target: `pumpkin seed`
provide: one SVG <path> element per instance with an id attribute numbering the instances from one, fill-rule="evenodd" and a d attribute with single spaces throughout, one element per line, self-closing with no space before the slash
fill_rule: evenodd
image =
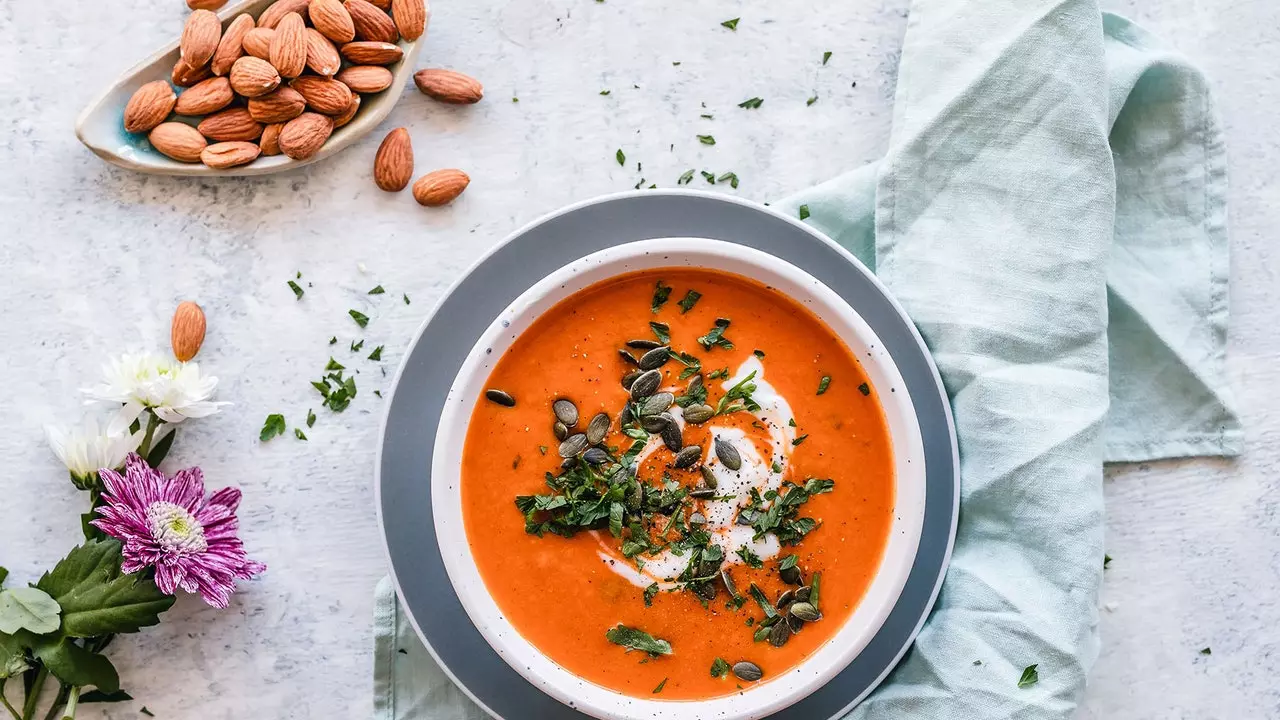
<path id="1" fill-rule="evenodd" d="M 794 601 L 794 592 L 791 590 L 787 590 L 781 593 L 776 604 L 780 609 Z"/>
<path id="2" fill-rule="evenodd" d="M 801 574 L 799 569 L 794 566 L 793 566 L 780 570 L 780 576 L 783 581 L 792 585 L 801 585 Z"/>
<path id="3" fill-rule="evenodd" d="M 779 622 L 773 626 L 769 635 L 768 640 L 771 645 L 779 648 L 785 645 L 791 636 L 791 630 L 788 622 Z"/>
<path id="4" fill-rule="evenodd" d="M 701 526 L 706 525 L 707 521 L 705 517 L 700 513 L 695 512 L 691 514 L 688 520 L 689 525 L 692 526 L 696 525 Z"/>
<path id="5" fill-rule="evenodd" d="M 818 620 L 822 617 L 819 612 L 813 605 L 808 602 L 796 602 L 790 607 L 789 614 L 807 622 L 813 622 Z"/>
<path id="6" fill-rule="evenodd" d="M 714 474 L 708 466 L 704 465 L 700 467 L 700 472 L 706 485 L 713 490 L 717 488 L 718 482 Z"/>
<path id="7" fill-rule="evenodd" d="M 630 389 L 630 395 L 632 400 L 639 400 L 649 396 L 656 392 L 661 382 L 662 373 L 657 369 L 644 372 L 638 377 L 634 381 Z"/>
<path id="8" fill-rule="evenodd" d="M 686 421 L 693 424 L 701 424 L 711 419 L 715 414 L 714 409 L 708 405 L 702 404 L 693 404 L 683 409 L 682 414 Z"/>
<path id="9" fill-rule="evenodd" d="M 662 367 L 669 359 L 670 348 L 667 346 L 661 346 L 650 350 L 642 355 L 638 362 L 639 367 L 643 370 L 650 370 Z"/>
<path id="10" fill-rule="evenodd" d="M 563 458 L 572 458 L 583 452 L 589 444 L 587 436 L 581 432 L 568 437 L 559 445 L 558 454 Z"/>
<path id="11" fill-rule="evenodd" d="M 660 414 L 668 410 L 674 402 L 674 394 L 667 392 L 661 392 L 650 396 L 643 401 L 640 405 L 640 413 L 641 417 Z"/>
<path id="12" fill-rule="evenodd" d="M 626 342 L 626 346 L 636 349 L 649 350 L 656 348 L 661 347 L 662 343 L 653 340 L 643 339 L 634 339 Z"/>
<path id="13" fill-rule="evenodd" d="M 568 437 L 568 427 L 562 422 L 556 421 L 553 426 L 553 432 L 557 440 L 562 441 Z"/>
<path id="14" fill-rule="evenodd" d="M 727 569 L 722 569 L 720 573 L 720 579 L 729 595 L 736 601 L 740 598 L 740 596 L 734 583 Z"/>
<path id="15" fill-rule="evenodd" d="M 576 457 L 570 457 L 562 460 L 561 465 L 561 469 L 570 469 L 574 467 L 577 463 Z"/>
<path id="16" fill-rule="evenodd" d="M 636 366 L 640 365 L 638 359 L 625 349 L 619 349 L 618 352 L 625 362 L 631 365 Z"/>
<path id="17" fill-rule="evenodd" d="M 635 477 L 631 477 L 631 486 L 626 498 L 626 505 L 627 509 L 634 512 L 639 510 L 642 507 L 644 494 L 642 487 Z"/>
<path id="18" fill-rule="evenodd" d="M 735 676 L 744 681 L 751 682 L 758 681 L 763 677 L 763 673 L 759 666 L 747 661 L 742 661 L 733 665 L 732 670 Z"/>
<path id="19" fill-rule="evenodd" d="M 804 626 L 805 622 L 793 615 L 787 615 L 787 623 L 790 627 L 790 629 L 793 634 L 799 631 Z"/>
<path id="20" fill-rule="evenodd" d="M 698 395 L 703 388 L 704 382 L 703 378 L 701 374 L 695 374 L 690 380 L 688 384 L 686 394 L 691 395 Z"/>
<path id="21" fill-rule="evenodd" d="M 603 449 L 595 447 L 591 447 L 584 452 L 583 459 L 590 464 L 595 465 L 602 465 L 610 460 L 609 454 Z"/>
<path id="22" fill-rule="evenodd" d="M 592 418 L 586 429 L 586 436 L 587 440 L 590 445 L 596 445 L 602 442 L 605 438 L 611 426 L 611 421 L 608 415 L 604 413 L 599 413 Z"/>
<path id="23" fill-rule="evenodd" d="M 692 466 L 698 462 L 702 455 L 702 448 L 696 445 L 693 445 L 682 448 L 675 456 L 674 465 L 677 468 L 687 468 Z"/>
<path id="24" fill-rule="evenodd" d="M 718 459 L 727 467 L 732 470 L 737 471 L 741 469 L 742 465 L 741 456 L 735 447 L 730 443 L 720 438 L 716 438 L 714 442 L 715 453 Z"/>
<path id="25" fill-rule="evenodd" d="M 708 487 L 697 487 L 689 492 L 689 496 L 696 499 L 708 499 L 716 497 L 716 490 Z M 685 450 L 689 450 L 691 448 L 685 448 Z"/>
<path id="26" fill-rule="evenodd" d="M 716 586 L 709 582 L 697 583 L 693 588 L 695 594 L 707 601 L 714 600 L 718 592 Z"/>
<path id="27" fill-rule="evenodd" d="M 807 586 L 799 587 L 795 592 L 795 600 L 799 602 L 808 602 L 810 598 L 811 588 Z"/>
<path id="28" fill-rule="evenodd" d="M 663 412 L 663 413 L 642 417 L 640 421 L 642 427 L 646 432 L 655 433 L 660 433 L 670 425 L 674 424 L 674 419 L 670 414 Z"/>
<path id="29" fill-rule="evenodd" d="M 624 389 L 630 390 L 631 387 L 634 382 L 642 373 L 642 371 L 636 370 L 631 370 L 622 377 L 621 383 Z"/>
<path id="30" fill-rule="evenodd" d="M 667 448 L 676 453 L 683 448 L 683 442 L 682 433 L 678 425 L 673 422 L 671 422 L 659 432 Z"/>
<path id="31" fill-rule="evenodd" d="M 629 424 L 634 420 L 634 416 L 631 404 L 627 403 L 620 412 L 619 421 L 620 426 L 625 426 Z"/>
<path id="32" fill-rule="evenodd" d="M 514 407 L 516 403 L 515 399 L 509 394 L 501 390 L 495 389 L 488 389 L 485 394 L 487 399 L 497 404 L 507 407 Z"/>
<path id="33" fill-rule="evenodd" d="M 559 422 L 563 423 L 567 427 L 573 427 L 577 424 L 579 417 L 578 409 L 572 401 L 563 398 L 555 401 L 552 406 L 553 412 Z"/>

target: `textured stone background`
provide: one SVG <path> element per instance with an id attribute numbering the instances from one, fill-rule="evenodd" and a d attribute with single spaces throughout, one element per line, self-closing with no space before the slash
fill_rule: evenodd
<path id="1" fill-rule="evenodd" d="M 247 491 L 242 513 L 246 543 L 272 569 L 220 614 L 184 597 L 159 628 L 119 641 L 111 653 L 137 703 L 86 707 L 79 717 L 134 718 L 144 703 L 160 718 L 367 717 L 370 709 L 370 593 L 385 567 L 372 501 L 371 472 L 381 402 L 371 391 L 389 384 L 377 365 L 345 350 L 352 339 L 386 345 L 381 366 L 392 372 L 408 338 L 449 283 L 510 230 L 564 204 L 648 181 L 670 187 L 688 167 L 739 174 L 741 196 L 768 201 L 875 158 L 885 149 L 907 0 L 847 2 L 510 0 L 438 1 L 422 64 L 463 69 L 486 83 L 486 101 L 467 109 L 438 106 L 410 89 L 383 128 L 408 126 L 421 170 L 460 166 L 474 177 L 469 191 L 448 210 L 422 210 L 407 193 L 387 196 L 372 185 L 369 167 L 381 133 L 314 167 L 263 179 L 206 181 L 146 177 L 108 167 L 78 144 L 71 130 L 78 111 L 116 75 L 178 33 L 186 8 L 180 0 L 9 0 L 0 8 L 0 262 L 0 375 L 13 395 L 0 422 L 0 559 L 20 581 L 32 579 L 76 542 L 81 503 L 41 439 L 43 422 L 75 420 L 81 410 L 76 390 L 94 381 L 104 355 L 128 348 L 166 350 L 170 311 L 181 298 L 198 300 L 209 312 L 209 336 L 200 359 L 234 409 L 183 428 L 169 465 L 200 463 L 212 485 L 239 484 Z M 1277 58 L 1280 8 L 1262 0 L 1134 0 L 1110 5 L 1142 22 L 1206 67 L 1218 95 L 1229 138 L 1233 222 L 1231 368 L 1248 428 L 1247 452 L 1238 462 L 1197 461 L 1114 468 L 1107 481 L 1109 554 L 1102 623 L 1104 646 L 1081 718 L 1280 718 L 1280 448 L 1280 336 L 1275 330 L 1277 250 L 1269 232 L 1280 224 Z M 342 416 L 323 411 L 306 444 L 287 436 L 261 446 L 256 437 L 266 413 L 282 412 L 296 424 L 317 401 L 309 385 L 331 354 L 360 370 L 360 396 Z M 299 303 L 284 283 L 299 270 L 308 291 Z M 345 314 L 359 308 L 373 319 L 363 332 Z M 739 110 L 735 104 L 754 95 L 767 99 L 758 111 Z M 618 147 L 629 157 L 625 170 L 612 159 Z M 719 141 L 709 148 L 694 137 L 710 133 Z M 741 15 L 737 33 L 718 24 Z M 388 295 L 364 294 L 381 283 Z"/>

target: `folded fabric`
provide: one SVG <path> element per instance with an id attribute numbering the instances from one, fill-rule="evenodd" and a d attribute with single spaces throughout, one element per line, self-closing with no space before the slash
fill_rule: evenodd
<path id="1" fill-rule="evenodd" d="M 806 207 L 808 220 L 873 268 L 917 323 L 939 367 L 952 403 L 961 453 L 961 512 L 954 557 L 936 607 L 907 656 L 881 687 L 850 713 L 851 718 L 1071 718 L 1097 649 L 1097 599 L 1103 561 L 1102 463 L 1175 456 L 1235 454 L 1241 437 L 1224 378 L 1227 255 L 1224 148 L 1205 80 L 1194 68 L 1126 19 L 1100 13 L 1094 0 L 915 0 L 904 43 L 890 149 L 886 159 L 776 204 L 786 213 Z M 401 615 L 390 582 L 379 584 L 376 624 L 375 713 L 380 720 L 482 718 L 484 714 L 447 681 Z M 1038 683 L 1019 687 L 1023 669 L 1037 664 Z"/>

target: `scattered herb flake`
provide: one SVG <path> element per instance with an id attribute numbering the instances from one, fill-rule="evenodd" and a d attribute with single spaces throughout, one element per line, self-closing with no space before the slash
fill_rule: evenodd
<path id="1" fill-rule="evenodd" d="M 337 339 L 336 336 L 332 336 L 328 344 L 333 345 L 337 343 Z"/>
<path id="2" fill-rule="evenodd" d="M 729 181 L 730 185 L 733 189 L 737 189 L 739 185 L 739 179 L 735 172 L 728 172 L 721 175 L 717 180 L 719 182 Z"/>
<path id="3" fill-rule="evenodd" d="M 342 371 L 346 367 L 339 363 L 333 358 L 331 357 L 325 368 L 325 372 L 338 371 Z"/>
<path id="4" fill-rule="evenodd" d="M 548 447 L 544 445 L 539 445 L 539 451 L 541 455 L 545 456 L 548 450 Z"/>
<path id="5" fill-rule="evenodd" d="M 386 293 L 383 286 L 379 285 L 370 290 L 367 294 L 372 295 L 378 295 Z"/>
<path id="6" fill-rule="evenodd" d="M 384 345 L 379 345 L 374 349 L 368 357 L 369 360 L 374 361 L 380 361 L 382 352 L 384 348 Z"/>
<path id="7" fill-rule="evenodd" d="M 669 286 L 664 284 L 663 280 L 658 280 L 656 284 L 651 303 L 651 312 L 658 313 L 662 307 L 666 304 L 673 289 Z"/>
<path id="8" fill-rule="evenodd" d="M 349 314 L 359 327 L 363 328 L 367 326 L 369 319 L 366 315 L 354 309 L 349 311 Z"/>
<path id="9" fill-rule="evenodd" d="M 736 31 L 736 28 L 741 18 L 736 18 L 728 20 L 722 22 L 721 26 L 728 28 L 728 29 Z"/>
<path id="10" fill-rule="evenodd" d="M 795 422 L 794 418 L 790 418 L 787 424 L 791 427 L 797 427 L 797 423 Z"/>
<path id="11" fill-rule="evenodd" d="M 816 395 L 821 395 L 825 393 L 828 389 L 830 385 L 831 381 L 831 376 L 823 376 L 820 381 L 817 391 Z"/>
<path id="12" fill-rule="evenodd" d="M 715 145 L 717 140 L 711 135 L 697 135 L 698 140 L 705 145 Z"/>
<path id="13" fill-rule="evenodd" d="M 649 325 L 656 338 L 665 345 L 670 345 L 670 329 L 668 324 L 650 321 Z M 672 357 L 680 358 L 673 353 Z"/>
<path id="14" fill-rule="evenodd" d="M 796 437 L 792 442 L 792 446 L 797 446 L 803 443 L 807 439 L 808 435 L 806 434 Z"/>
<path id="15" fill-rule="evenodd" d="M 695 169 L 689 169 L 678 178 L 677 185 L 683 185 L 688 184 L 693 178 L 695 173 Z"/>
<path id="16" fill-rule="evenodd" d="M 811 579 L 810 587 L 811 589 L 809 602 L 816 608 L 818 608 L 819 604 L 821 581 L 821 572 L 816 572 Z"/>
<path id="17" fill-rule="evenodd" d="M 705 171 L 700 171 L 701 176 L 710 184 L 716 184 L 716 177 L 713 173 L 703 170 Z"/>
<path id="18" fill-rule="evenodd" d="M 309 439 L 307 437 L 304 433 L 300 428 L 295 427 L 294 431 L 295 437 L 299 440 L 305 441 Z"/>
<path id="19" fill-rule="evenodd" d="M 719 657 L 717 657 L 711 666 L 710 673 L 713 678 L 719 678 L 727 676 L 731 669 L 731 667 L 726 661 Z"/>
<path id="20" fill-rule="evenodd" d="M 615 158 L 617 162 L 620 166 L 625 166 L 626 156 L 622 150 L 618 149 L 615 154 Z"/>
<path id="21" fill-rule="evenodd" d="M 405 294 L 402 296 L 404 304 L 408 305 L 410 304 L 410 300 L 409 295 Z"/>
<path id="22" fill-rule="evenodd" d="M 668 679 L 664 677 L 660 683 L 656 686 L 652 692 L 652 694 L 657 694 L 661 693 Z"/>
<path id="23" fill-rule="evenodd" d="M 766 357 L 765 352 L 759 349 L 755 349 L 753 352 L 753 355 L 758 358 L 762 359 Z"/>
<path id="24" fill-rule="evenodd" d="M 714 119 L 714 116 L 711 114 L 702 114 L 701 113 L 700 118 L 710 120 Z"/>
<path id="25" fill-rule="evenodd" d="M 1038 670 L 1038 664 L 1033 664 L 1026 667 L 1018 681 L 1017 687 L 1022 688 L 1026 688 L 1034 685 L 1039 681 Z"/>
<path id="26" fill-rule="evenodd" d="M 364 339 L 359 340 L 358 342 L 354 341 L 350 344 L 350 352 L 359 352 L 362 348 L 364 344 Z"/>
<path id="27" fill-rule="evenodd" d="M 1111 556 L 1108 554 L 1104 554 L 1104 558 L 1103 567 L 1104 570 L 1109 568 L 1109 565 L 1112 560 Z"/>
<path id="28" fill-rule="evenodd" d="M 683 314 L 689 312 L 695 305 L 701 297 L 701 293 L 691 289 L 686 292 L 686 293 L 683 299 L 678 304 L 681 308 L 681 313 Z"/>
<path id="29" fill-rule="evenodd" d="M 826 66 L 832 55 L 832 51 L 825 51 L 823 54 L 822 65 Z"/>
<path id="30" fill-rule="evenodd" d="M 869 385 L 865 382 L 860 384 L 857 388 L 861 394 L 865 396 L 869 396 L 871 391 Z"/>
<path id="31" fill-rule="evenodd" d="M 519 101 L 518 97 L 513 96 L 511 99 L 511 102 L 514 103 L 518 103 Z"/>
<path id="32" fill-rule="evenodd" d="M 1211 647 L 1205 647 L 1199 650 L 1199 654 L 1203 656 L 1207 656 L 1212 654 Z"/>
<path id="33" fill-rule="evenodd" d="M 606 89 L 601 91 L 600 90 L 599 95 L 603 96 L 607 96 L 611 94 L 611 90 Z"/>
<path id="34" fill-rule="evenodd" d="M 775 461 L 772 464 L 771 468 L 774 473 L 781 473 L 783 470 L 783 468 L 779 462 Z"/>
<path id="35" fill-rule="evenodd" d="M 798 215 L 799 213 L 799 219 L 803 221 L 810 217 L 810 213 L 808 205 L 804 203 L 804 205 L 799 206 Z"/>
<path id="36" fill-rule="evenodd" d="M 738 104 L 738 108 L 751 109 L 757 109 L 763 104 L 763 99 L 759 97 L 752 97 Z"/>
<path id="37" fill-rule="evenodd" d="M 290 288 L 293 292 L 298 300 L 302 299 L 304 294 L 304 290 L 293 280 L 289 280 L 287 283 Z"/>
<path id="38" fill-rule="evenodd" d="M 811 106 L 816 103 L 818 99 L 818 95 L 815 94 L 807 99 L 806 106 Z"/>
<path id="39" fill-rule="evenodd" d="M 648 607 L 652 605 L 653 599 L 659 591 L 659 587 L 657 583 L 653 583 L 646 587 L 643 593 L 643 598 L 645 606 Z"/>
<path id="40" fill-rule="evenodd" d="M 140 713 L 149 717 L 155 717 L 153 712 L 151 712 L 145 705 L 140 709 Z"/>
<path id="41" fill-rule="evenodd" d="M 679 61 L 673 61 L 672 64 L 674 66 L 680 66 L 682 63 Z"/>
<path id="42" fill-rule="evenodd" d="M 313 411 L 309 408 L 305 422 L 308 428 L 313 427 L 316 420 L 316 416 Z"/>
<path id="43" fill-rule="evenodd" d="M 778 565 L 779 570 L 784 570 L 796 567 L 799 560 L 798 555 L 792 553 L 781 560 Z"/>
<path id="44" fill-rule="evenodd" d="M 609 642 L 626 648 L 628 652 L 633 650 L 647 653 L 651 656 L 668 655 L 672 654 L 672 648 L 669 642 L 654 637 L 644 631 L 619 624 L 606 632 L 606 638 Z"/>
<path id="45" fill-rule="evenodd" d="M 734 552 L 742 559 L 745 564 L 754 569 L 762 569 L 764 565 L 760 557 L 747 545 L 743 545 Z"/>
<path id="46" fill-rule="evenodd" d="M 279 435 L 283 435 L 286 429 L 286 423 L 282 414 L 274 413 L 267 416 L 260 434 L 260 441 L 265 442 Z"/>

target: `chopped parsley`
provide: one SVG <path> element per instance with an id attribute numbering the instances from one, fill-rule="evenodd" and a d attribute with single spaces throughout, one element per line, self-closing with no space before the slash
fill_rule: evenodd
<path id="1" fill-rule="evenodd" d="M 1028 666 L 1023 670 L 1022 674 L 1017 683 L 1017 687 L 1022 688 L 1030 687 L 1036 684 L 1039 680 L 1038 671 L 1038 664 L 1033 664 Z"/>
<path id="2" fill-rule="evenodd" d="M 714 327 L 705 334 L 697 338 L 697 342 L 706 350 L 710 350 L 717 346 L 721 347 L 727 350 L 731 350 L 736 346 L 730 341 L 724 337 L 724 333 L 731 323 L 727 318 L 720 318 L 715 321 Z"/>
<path id="3" fill-rule="evenodd" d="M 757 389 L 757 385 L 752 381 L 757 373 L 753 371 L 741 381 L 729 389 L 719 402 L 715 410 L 715 415 L 727 414 L 743 410 L 754 412 L 759 410 L 760 406 L 752 399 L 751 394 Z"/>
<path id="4" fill-rule="evenodd" d="M 677 183 L 679 185 L 684 185 L 690 183 L 694 177 L 695 171 L 694 169 L 689 169 L 678 178 Z"/>
<path id="5" fill-rule="evenodd" d="M 1199 654 L 1203 656 L 1207 656 L 1212 654 L 1211 647 L 1205 647 L 1199 650 Z"/>
<path id="6" fill-rule="evenodd" d="M 1104 570 L 1109 568 L 1109 565 L 1112 560 L 1111 556 L 1109 554 L 1105 554 L 1104 557 L 1103 568 Z"/>
<path id="7" fill-rule="evenodd" d="M 379 345 L 374 349 L 368 357 L 369 360 L 374 361 L 380 361 L 382 352 L 384 348 L 384 345 Z"/>
<path id="8" fill-rule="evenodd" d="M 710 184 L 715 184 L 716 181 L 714 173 L 705 170 L 699 172 L 705 180 Z"/>
<path id="9" fill-rule="evenodd" d="M 340 371 L 346 368 L 331 357 L 325 368 L 325 372 L 332 371 Z"/>
<path id="10" fill-rule="evenodd" d="M 407 294 L 403 294 L 402 296 L 404 304 L 409 305 L 410 303 L 410 299 L 408 295 Z"/>
<path id="11" fill-rule="evenodd" d="M 810 213 L 808 205 L 804 203 L 804 205 L 799 206 L 798 212 L 800 220 L 805 220 L 810 217 Z"/>
<path id="12" fill-rule="evenodd" d="M 710 672 L 712 677 L 717 678 L 725 677 L 731 671 L 731 666 L 726 661 L 719 657 L 716 657 L 711 667 Z"/>
<path id="13" fill-rule="evenodd" d="M 763 99 L 759 97 L 752 97 L 738 104 L 738 108 L 751 109 L 757 109 L 763 104 Z"/>
<path id="14" fill-rule="evenodd" d="M 826 66 L 828 62 L 832 55 L 832 51 L 825 51 L 823 54 L 822 65 Z"/>
<path id="15" fill-rule="evenodd" d="M 735 18 L 733 19 L 727 20 L 720 23 L 722 26 L 735 31 L 738 24 L 741 18 Z"/>
<path id="16" fill-rule="evenodd" d="M 797 555 L 793 553 L 783 558 L 778 565 L 779 570 L 784 570 L 796 567 L 799 559 Z"/>
<path id="17" fill-rule="evenodd" d="M 599 95 L 603 96 L 607 96 L 611 94 L 611 90 L 606 89 L 601 91 L 600 90 Z"/>
<path id="18" fill-rule="evenodd" d="M 686 293 L 683 299 L 678 304 L 681 308 L 682 314 L 689 312 L 695 305 L 701 297 L 701 293 L 691 289 L 686 292 Z"/>
<path id="19" fill-rule="evenodd" d="M 807 439 L 808 435 L 807 434 L 796 437 L 792 442 L 792 446 L 797 446 L 803 443 Z"/>
<path id="20" fill-rule="evenodd" d="M 282 414 L 274 413 L 267 416 L 260 432 L 260 441 L 265 442 L 279 435 L 283 435 L 286 429 L 286 423 Z"/>
<path id="21" fill-rule="evenodd" d="M 657 694 L 661 693 L 667 682 L 668 678 L 664 677 L 658 685 L 654 689 L 651 694 Z"/>
<path id="22" fill-rule="evenodd" d="M 643 599 L 646 607 L 651 606 L 653 599 L 659 591 L 659 587 L 657 583 L 653 583 L 646 587 L 643 593 Z"/>
<path id="23" fill-rule="evenodd" d="M 831 381 L 831 376 L 823 376 L 820 381 L 816 394 L 821 395 L 825 393 L 828 389 L 830 385 Z"/>
<path id="24" fill-rule="evenodd" d="M 762 569 L 764 564 L 760 557 L 748 546 L 743 545 L 734 552 L 750 567 L 754 569 Z"/>
<path id="25" fill-rule="evenodd" d="M 815 94 L 807 99 L 806 106 L 811 106 L 817 102 L 818 96 Z"/>
<path id="26" fill-rule="evenodd" d="M 710 120 L 714 119 L 714 116 L 711 114 L 702 114 L 701 113 L 700 118 Z"/>
<path id="27" fill-rule="evenodd" d="M 303 299 L 304 291 L 299 284 L 292 280 L 289 280 L 287 283 L 290 288 L 293 292 L 298 300 Z"/>
<path id="28" fill-rule="evenodd" d="M 362 348 L 364 344 L 364 338 L 359 341 L 352 341 L 349 348 L 351 352 L 359 352 Z"/>
<path id="29" fill-rule="evenodd" d="M 328 345 L 333 345 L 337 343 L 337 339 L 334 335 L 329 341 Z"/>
<path id="30" fill-rule="evenodd" d="M 294 431 L 295 437 L 299 440 L 305 441 L 309 439 L 307 437 L 304 433 L 300 428 L 295 427 Z"/>
<path id="31" fill-rule="evenodd" d="M 670 344 L 670 329 L 668 324 L 650 321 L 649 325 L 651 330 L 657 339 L 664 344 Z M 655 292 L 655 304 L 659 296 Z M 668 296 L 671 288 L 667 288 L 667 294 Z M 666 302 L 666 296 L 664 296 L 662 302 Z M 654 308 L 654 312 L 656 312 L 659 306 Z M 658 284 L 661 288 L 661 283 Z"/>
<path id="32" fill-rule="evenodd" d="M 739 509 L 739 520 L 749 523 L 756 532 L 754 537 L 759 540 L 771 531 L 783 545 L 795 545 L 818 526 L 818 522 L 811 518 L 798 516 L 799 508 L 815 495 L 833 492 L 835 482 L 829 479 L 810 478 L 802 485 L 797 485 L 789 481 L 784 481 L 779 492 L 769 491 L 764 498 L 757 491 L 752 490 L 748 505 Z"/>
<path id="33" fill-rule="evenodd" d="M 308 428 L 313 427 L 316 420 L 316 416 L 313 411 L 309 408 L 305 422 Z"/>
<path id="34" fill-rule="evenodd" d="M 865 396 L 869 396 L 871 391 L 869 385 L 865 382 L 860 384 L 857 388 L 861 394 Z"/>
<path id="35" fill-rule="evenodd" d="M 625 166 L 626 156 L 622 150 L 618 149 L 615 154 L 615 158 L 617 162 L 620 166 Z"/>
<path id="36" fill-rule="evenodd" d="M 765 352 L 759 349 L 755 349 L 753 352 L 754 356 L 761 359 L 765 358 L 766 356 Z"/>
<path id="37" fill-rule="evenodd" d="M 671 286 L 666 285 L 662 280 L 658 280 L 656 284 L 651 303 L 651 312 L 658 313 L 663 306 L 667 303 L 671 294 L 672 290 Z"/>
<path id="38" fill-rule="evenodd" d="M 717 140 L 711 135 L 697 135 L 698 140 L 705 145 L 715 145 Z"/>
<path id="39" fill-rule="evenodd" d="M 739 185 L 739 179 L 735 172 L 726 172 L 716 179 L 719 182 L 725 182 L 727 179 L 733 189 L 737 189 Z"/>
<path id="40" fill-rule="evenodd" d="M 633 651 L 642 651 L 653 657 L 672 654 L 672 647 L 668 641 L 656 638 L 644 631 L 619 624 L 606 632 L 606 638 L 609 642 L 626 648 L 628 652 Z"/>
<path id="41" fill-rule="evenodd" d="M 383 286 L 377 285 L 366 294 L 373 295 L 378 295 L 386 293 Z"/>
<path id="42" fill-rule="evenodd" d="M 359 327 L 363 328 L 367 326 L 369 319 L 365 314 L 353 309 L 348 311 L 349 314 Z"/>

